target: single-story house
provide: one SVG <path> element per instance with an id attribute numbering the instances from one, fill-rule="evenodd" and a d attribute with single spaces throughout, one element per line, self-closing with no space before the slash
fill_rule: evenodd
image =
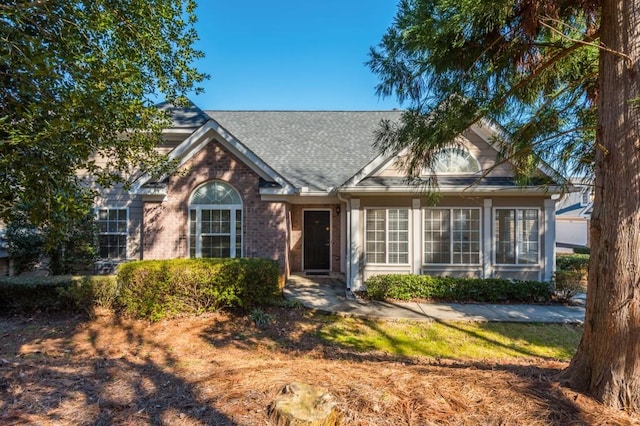
<path id="1" fill-rule="evenodd" d="M 374 134 L 382 119 L 399 120 L 401 111 L 203 111 L 196 107 L 176 108 L 164 105 L 172 111 L 173 127 L 165 131 L 165 143 L 157 148 L 179 162 L 179 173 L 160 179 L 142 175 L 127 191 L 118 188 L 103 193 L 96 203 L 100 237 L 99 252 L 106 266 L 123 260 L 198 257 L 265 257 L 278 261 L 284 279 L 291 273 L 330 274 L 343 277 L 349 290 L 360 289 L 369 276 L 384 273 L 405 273 L 543 280 L 552 279 L 555 256 L 555 195 L 561 192 L 559 186 L 517 186 L 512 167 L 507 163 L 496 165 L 495 129 L 489 124 L 474 125 L 460 137 L 460 148 L 442 150 L 437 167 L 442 197 L 432 206 L 417 188 L 407 184 L 399 157 L 380 155 L 373 146 Z M 559 183 L 562 178 L 546 167 L 539 171 Z"/>

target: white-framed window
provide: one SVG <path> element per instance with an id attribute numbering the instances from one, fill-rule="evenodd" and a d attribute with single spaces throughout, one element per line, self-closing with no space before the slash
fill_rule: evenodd
<path id="1" fill-rule="evenodd" d="M 440 150 L 436 155 L 433 170 L 434 174 L 474 174 L 480 172 L 480 164 L 468 151 L 460 147 L 451 147 Z"/>
<path id="2" fill-rule="evenodd" d="M 367 263 L 392 264 L 409 264 L 409 209 L 399 208 L 390 208 L 386 209 L 365 209 L 365 258 Z"/>
<path id="3" fill-rule="evenodd" d="M 199 257 L 234 258 L 242 256 L 242 201 L 238 192 L 227 183 L 219 181 L 210 181 L 200 186 L 192 193 L 189 205 L 189 251 L 190 257 Z"/>
<path id="4" fill-rule="evenodd" d="M 107 259 L 122 260 L 127 258 L 128 216 L 128 210 L 125 208 L 101 208 L 95 208 L 96 213 L 98 232 L 98 257 L 101 259 Z"/>
<path id="5" fill-rule="evenodd" d="M 480 208 L 435 208 L 423 210 L 423 227 L 424 231 L 423 240 L 423 264 L 480 264 L 481 231 Z"/>
<path id="6" fill-rule="evenodd" d="M 495 211 L 495 258 L 496 264 L 526 265 L 539 264 L 540 244 L 540 210 L 533 208 L 497 208 Z"/>

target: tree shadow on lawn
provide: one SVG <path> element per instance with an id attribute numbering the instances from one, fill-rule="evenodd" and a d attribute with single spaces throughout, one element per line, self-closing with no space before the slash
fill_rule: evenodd
<path id="1" fill-rule="evenodd" d="M 234 421 L 215 409 L 215 401 L 198 396 L 195 385 L 172 373 L 167 367 L 178 362 L 165 347 L 156 345 L 151 348 L 164 363 L 159 363 L 142 354 L 123 353 L 95 344 L 115 329 L 89 327 L 93 322 L 77 317 L 73 320 L 62 314 L 41 315 L 41 318 L 19 320 L 0 317 L 0 335 L 3 341 L 0 348 L 0 424 L 27 424 L 57 423 L 105 425 L 114 424 L 174 424 L 178 422 L 197 422 L 220 425 L 236 425 Z M 144 343 L 147 347 L 151 344 L 146 337 L 114 316 L 113 326 L 126 331 L 125 344 L 132 348 L 140 347 Z"/>
<path id="2" fill-rule="evenodd" d="M 449 323 L 442 323 L 477 339 L 486 339 L 487 343 L 515 351 L 530 358 L 521 364 L 510 361 L 490 361 L 486 362 L 436 359 L 426 353 L 416 356 L 389 354 L 352 343 L 336 343 L 336 338 L 329 341 L 322 337 L 323 329 L 337 320 L 336 316 L 310 313 L 304 310 L 280 309 L 272 310 L 274 321 L 263 327 L 255 326 L 247 316 L 236 313 L 225 321 L 215 323 L 200 336 L 215 347 L 222 348 L 229 346 L 246 350 L 257 347 L 265 347 L 278 354 L 317 358 L 335 361 L 347 361 L 359 363 L 400 363 L 423 375 L 434 374 L 434 369 L 447 371 L 452 375 L 461 370 L 483 372 L 495 372 L 512 378 L 511 382 L 507 379 L 499 385 L 508 387 L 545 408 L 539 410 L 539 418 L 546 424 L 558 425 L 575 424 L 592 424 L 592 413 L 585 413 L 576 402 L 577 394 L 571 400 L 558 384 L 557 376 L 567 364 L 556 363 L 550 358 L 541 357 L 526 349 L 513 347 Z M 359 325 L 370 328 L 388 340 L 388 344 L 398 347 L 411 343 L 387 334 L 375 321 L 357 320 Z M 531 364 L 537 359 L 546 366 Z"/>

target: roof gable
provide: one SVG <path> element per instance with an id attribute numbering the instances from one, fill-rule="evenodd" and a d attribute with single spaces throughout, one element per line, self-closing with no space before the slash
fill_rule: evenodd
<path id="1" fill-rule="evenodd" d="M 255 172 L 265 181 L 264 187 L 270 192 L 294 193 L 295 189 L 290 183 L 245 145 L 224 129 L 219 123 L 212 119 L 209 119 L 167 155 L 170 160 L 178 160 L 178 167 L 183 166 L 209 143 L 216 142 L 221 144 L 225 149 L 233 154 Z M 158 189 L 156 184 L 147 189 L 143 188 L 152 181 L 152 176 L 145 174 L 139 178 L 132 187 L 132 192 L 143 194 L 162 195 L 163 191 Z"/>
<path id="2" fill-rule="evenodd" d="M 484 186 L 498 188 L 517 187 L 518 183 L 514 179 L 515 174 L 513 168 L 509 162 L 498 162 L 499 145 L 494 136 L 499 135 L 499 131 L 487 121 L 472 125 L 466 132 L 459 136 L 458 140 L 480 164 L 482 170 L 475 177 L 470 175 L 460 176 L 458 178 L 439 176 L 438 180 L 441 188 L 449 186 L 459 189 L 464 186 L 477 188 Z M 406 179 L 406 171 L 402 163 L 402 158 L 408 155 L 408 148 L 395 155 L 379 155 L 354 175 L 343 185 L 344 187 L 407 186 Z M 563 184 L 567 181 L 549 166 L 544 164 L 538 168 L 541 175 L 549 177 L 557 184 Z M 541 184 L 538 179 L 533 181 L 532 186 L 536 186 Z"/>

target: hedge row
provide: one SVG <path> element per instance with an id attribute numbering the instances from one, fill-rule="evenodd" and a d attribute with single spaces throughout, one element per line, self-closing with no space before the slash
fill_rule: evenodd
<path id="1" fill-rule="evenodd" d="M 275 261 L 263 259 L 241 258 L 239 259 L 181 259 L 158 261 L 137 261 L 124 264 L 119 267 L 117 272 L 119 288 L 118 304 L 126 312 L 133 315 L 154 320 L 170 317 L 185 313 L 200 313 L 233 306 L 247 308 L 270 302 L 281 294 L 278 282 L 278 267 Z"/>
<path id="2" fill-rule="evenodd" d="M 564 255 L 560 255 L 556 256 L 556 269 L 559 271 L 565 271 L 588 272 L 588 268 L 590 255 L 588 254 L 568 254 Z"/>
<path id="3" fill-rule="evenodd" d="M 117 289 L 116 278 L 112 276 L 49 276 L 45 277 L 0 277 L 0 309 L 6 312 L 18 311 L 57 310 L 82 310 L 91 311 L 97 307 L 112 307 L 115 301 Z"/>
<path id="4" fill-rule="evenodd" d="M 56 310 L 91 311 L 97 307 L 115 308 L 133 316 L 156 320 L 185 313 L 199 313 L 216 310 L 222 307 L 251 307 L 268 303 L 280 295 L 278 282 L 279 270 L 277 263 L 271 260 L 259 259 L 179 259 L 159 261 L 137 261 L 120 265 L 116 276 L 98 276 L 0 277 L 0 311 L 7 312 L 17 311 Z"/>
<path id="5" fill-rule="evenodd" d="M 550 301 L 553 292 L 550 284 L 536 281 L 514 281 L 498 279 L 461 278 L 406 274 L 376 275 L 366 281 L 366 291 L 369 298 L 376 300 L 396 299 L 400 300 L 421 299 L 450 302 L 518 302 L 525 303 Z"/>

